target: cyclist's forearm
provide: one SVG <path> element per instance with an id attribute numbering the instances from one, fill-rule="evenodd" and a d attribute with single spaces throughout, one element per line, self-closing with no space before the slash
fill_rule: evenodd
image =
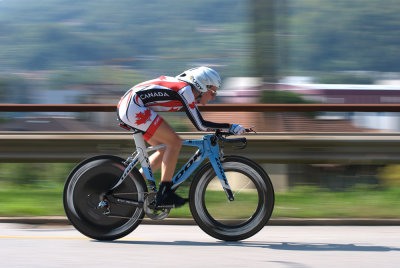
<path id="1" fill-rule="evenodd" d="M 193 113 L 190 109 L 185 109 L 186 113 L 187 113 L 188 117 L 196 128 L 197 130 L 202 131 L 209 131 L 218 130 L 229 131 L 230 127 L 230 124 L 226 123 L 217 123 L 204 120 L 196 106 L 196 108 Z"/>
<path id="2" fill-rule="evenodd" d="M 218 123 L 207 121 L 203 121 L 203 126 L 204 126 L 206 130 L 210 131 L 211 130 L 216 130 L 229 131 L 230 127 L 230 124 L 226 123 Z"/>

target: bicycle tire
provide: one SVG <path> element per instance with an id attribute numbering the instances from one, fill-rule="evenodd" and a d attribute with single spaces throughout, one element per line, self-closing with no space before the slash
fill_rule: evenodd
<path id="1" fill-rule="evenodd" d="M 208 163 L 201 168 L 194 178 L 191 185 L 189 193 L 190 203 L 190 208 L 193 218 L 202 230 L 211 236 L 220 240 L 229 241 L 236 241 L 246 239 L 252 236 L 258 232 L 266 225 L 270 218 L 274 207 L 274 189 L 269 177 L 265 171 L 256 163 L 249 159 L 239 156 L 226 156 L 222 162 L 222 167 L 224 170 L 230 185 L 235 195 L 235 201 L 229 201 L 210 163 Z M 243 186 L 245 180 L 247 185 Z M 220 200 L 224 203 L 219 204 Z"/>
<path id="2" fill-rule="evenodd" d="M 102 196 L 117 182 L 125 170 L 124 159 L 116 156 L 106 155 L 86 159 L 75 167 L 67 179 L 64 187 L 63 198 L 64 210 L 69 220 L 74 227 L 84 235 L 97 240 L 114 240 L 125 236 L 133 231 L 141 222 L 144 216 L 144 212 L 143 208 L 120 204 L 110 203 L 110 210 L 115 216 L 105 215 L 103 210 L 96 208 Z M 147 188 L 146 184 L 142 176 L 135 167 L 122 184 L 115 189 L 114 194 L 123 194 L 123 197 L 131 200 L 144 201 L 144 194 Z"/>

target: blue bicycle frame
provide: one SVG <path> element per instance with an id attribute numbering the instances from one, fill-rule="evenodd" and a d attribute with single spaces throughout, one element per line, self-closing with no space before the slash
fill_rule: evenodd
<path id="1" fill-rule="evenodd" d="M 220 160 L 222 156 L 218 143 L 215 139 L 215 135 L 212 134 L 204 135 L 202 140 L 184 140 L 182 144 L 186 146 L 198 147 L 198 149 L 182 168 L 177 172 L 173 178 L 173 184 L 172 189 L 176 189 L 181 184 L 188 179 L 191 174 L 195 171 L 204 160 L 208 158 L 227 196 L 230 201 L 235 200 L 227 179 Z M 153 146 L 151 147 L 146 147 L 141 133 L 134 133 L 134 137 L 137 150 L 126 162 L 130 162 L 117 184 L 111 189 L 111 191 L 120 185 L 134 167 L 140 162 L 145 176 L 147 180 L 149 189 L 155 192 L 157 191 L 156 183 L 150 165 L 147 153 L 153 151 L 161 149 L 165 147 L 164 145 Z"/>

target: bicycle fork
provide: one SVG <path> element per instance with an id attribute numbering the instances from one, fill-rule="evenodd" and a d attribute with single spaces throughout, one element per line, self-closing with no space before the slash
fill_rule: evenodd
<path id="1" fill-rule="evenodd" d="M 206 143 L 207 147 L 209 147 L 205 149 L 209 152 L 209 159 L 212 166 L 217 175 L 226 194 L 229 200 L 230 201 L 234 201 L 234 194 L 231 189 L 224 171 L 222 167 L 221 158 L 223 157 L 223 153 L 218 143 L 209 139 L 207 140 L 210 141 Z"/>

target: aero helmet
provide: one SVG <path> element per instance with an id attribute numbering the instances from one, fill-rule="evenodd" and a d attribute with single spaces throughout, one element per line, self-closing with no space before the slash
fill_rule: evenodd
<path id="1" fill-rule="evenodd" d="M 210 68 L 202 66 L 202 67 L 193 68 L 185 71 L 176 77 L 178 79 L 186 82 L 192 85 L 197 91 L 202 92 L 207 92 L 207 86 L 216 86 L 218 89 L 221 85 L 221 79 L 218 73 L 214 70 Z"/>

